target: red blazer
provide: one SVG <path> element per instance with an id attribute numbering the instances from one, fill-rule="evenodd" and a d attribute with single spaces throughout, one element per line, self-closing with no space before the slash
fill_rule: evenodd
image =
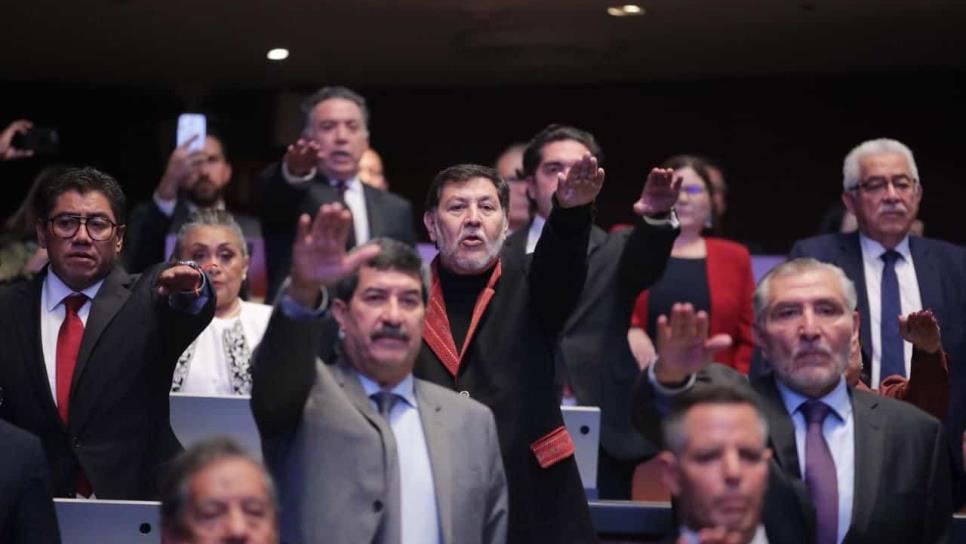
<path id="1" fill-rule="evenodd" d="M 724 333 L 732 336 L 732 346 L 717 353 L 714 361 L 732 367 L 745 374 L 749 371 L 755 345 L 752 336 L 753 312 L 752 297 L 755 286 L 749 252 L 743 245 L 722 239 L 705 237 L 707 256 L 706 260 L 708 284 L 711 305 L 710 318 L 710 335 Z M 638 296 L 630 326 L 646 329 L 647 325 L 649 291 L 645 290 Z"/>

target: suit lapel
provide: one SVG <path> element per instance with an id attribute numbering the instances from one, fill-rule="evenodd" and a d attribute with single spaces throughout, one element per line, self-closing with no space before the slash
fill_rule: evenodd
<path id="1" fill-rule="evenodd" d="M 382 236 L 385 230 L 384 223 L 384 218 L 381 212 L 382 208 L 381 202 L 382 194 L 378 189 L 375 189 L 360 181 L 363 191 L 364 199 L 369 226 L 369 231 L 370 239 Z"/>
<path id="2" fill-rule="evenodd" d="M 91 309 L 87 319 L 72 381 L 70 399 L 74 398 L 79 383 L 91 358 L 92 352 L 102 334 L 124 304 L 131 295 L 130 287 L 134 278 L 128 275 L 119 265 L 115 265 L 105 279 L 103 284 L 92 302 Z"/>
<path id="3" fill-rule="evenodd" d="M 30 282 L 22 283 L 16 287 L 20 303 L 19 307 L 24 309 L 26 319 L 15 320 L 20 351 L 23 355 L 21 361 L 25 366 L 26 373 L 30 378 L 30 386 L 35 389 L 35 393 L 49 417 L 64 425 L 58 413 L 51 389 L 43 351 L 40 327 L 41 305 L 41 294 L 46 273 L 36 275 Z"/>
<path id="4" fill-rule="evenodd" d="M 416 379 L 414 385 L 416 398 L 419 405 L 419 413 L 427 444 L 436 495 L 436 502 L 440 520 L 444 544 L 454 543 L 453 525 L 452 498 L 452 465 L 453 461 L 441 404 L 431 394 L 421 381 Z"/>
<path id="5" fill-rule="evenodd" d="M 786 409 L 780 394 L 774 382 L 774 377 L 770 375 L 757 381 L 755 387 L 762 401 L 762 407 L 768 421 L 771 442 L 777 461 L 787 475 L 801 479 L 801 473 L 796 445 L 794 424 Z"/>
<path id="6" fill-rule="evenodd" d="M 353 369 L 348 361 L 341 359 L 331 366 L 334 375 L 340 387 L 345 391 L 346 395 L 359 412 L 374 426 L 383 431 L 391 433 L 391 429 L 372 405 Z"/>
<path id="7" fill-rule="evenodd" d="M 863 534 L 873 521 L 872 514 L 876 503 L 878 487 L 881 476 L 882 462 L 885 449 L 885 432 L 881 412 L 878 408 L 879 400 L 875 394 L 850 389 L 853 409 L 853 423 L 855 430 L 855 450 L 853 501 L 851 527 L 849 533 Z"/>
<path id="8" fill-rule="evenodd" d="M 920 291 L 922 309 L 933 309 L 938 316 L 942 316 L 941 310 L 943 303 L 941 288 L 940 267 L 932 262 L 930 249 L 923 239 L 910 235 L 909 240 L 910 250 Z"/>
<path id="9" fill-rule="evenodd" d="M 862 376 L 863 382 L 867 384 L 871 382 L 871 363 L 872 357 L 871 322 L 867 290 L 864 275 L 864 266 L 860 241 L 858 232 L 839 236 L 839 256 L 838 263 L 848 277 L 853 281 L 857 294 L 858 308 L 861 316 L 860 329 L 860 337 L 863 354 L 863 367 Z"/>

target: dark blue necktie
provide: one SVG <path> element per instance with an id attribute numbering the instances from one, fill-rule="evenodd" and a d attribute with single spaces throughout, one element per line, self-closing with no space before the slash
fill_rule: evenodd
<path id="1" fill-rule="evenodd" d="M 818 400 L 809 400 L 801 405 L 801 410 L 806 421 L 805 458 L 805 475 L 804 479 L 813 503 L 816 507 L 817 529 L 816 544 L 836 544 L 838 540 L 838 488 L 836 467 L 827 442 L 822 431 L 824 421 L 830 412 L 829 406 Z"/>
<path id="2" fill-rule="evenodd" d="M 881 347 L 880 370 L 880 382 L 891 375 L 906 377 L 904 357 L 903 340 L 900 335 L 898 317 L 902 312 L 901 306 L 899 285 L 895 269 L 895 263 L 902 256 L 894 250 L 888 250 L 880 256 L 884 263 L 881 285 Z"/>

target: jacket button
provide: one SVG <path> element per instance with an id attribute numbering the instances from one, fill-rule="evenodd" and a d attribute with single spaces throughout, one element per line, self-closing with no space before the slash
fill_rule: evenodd
<path id="1" fill-rule="evenodd" d="M 470 394 L 467 390 L 463 390 L 459 392 L 459 395 L 464 396 L 462 397 L 470 398 Z"/>
<path id="2" fill-rule="evenodd" d="M 383 503 L 379 500 L 377 500 L 373 502 L 373 508 L 375 512 L 380 512 L 383 508 Z"/>

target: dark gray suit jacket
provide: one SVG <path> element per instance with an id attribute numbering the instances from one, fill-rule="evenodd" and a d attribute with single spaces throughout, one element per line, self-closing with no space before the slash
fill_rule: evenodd
<path id="1" fill-rule="evenodd" d="M 952 518 L 950 479 L 945 432 L 939 421 L 907 403 L 849 388 L 852 401 L 855 432 L 855 474 L 852 514 L 845 544 L 896 542 L 929 544 L 947 542 Z M 802 477 L 795 440 L 794 424 L 785 407 L 772 375 L 752 380 L 750 386 L 758 396 L 770 428 L 770 446 L 774 452 L 774 460 L 789 479 L 800 481 Z M 635 388 L 636 423 L 644 434 L 659 440 L 661 416 L 657 408 L 660 398 L 643 373 Z M 762 517 L 772 539 L 772 527 L 789 524 L 785 519 L 809 519 L 809 513 L 795 512 L 797 505 L 787 501 L 773 500 L 771 485 Z M 710 383 L 749 388 L 749 382 L 734 370 L 719 364 L 713 364 L 698 373 L 695 388 Z"/>
<path id="2" fill-rule="evenodd" d="M 41 443 L 35 436 L 0 420 L 0 488 L 0 542 L 11 544 L 60 544 L 60 536 L 51 494 L 51 482 Z"/>
<path id="3" fill-rule="evenodd" d="M 262 440 L 264 456 L 278 484 L 281 498 L 281 537 L 285 543 L 337 542 L 395 544 L 399 541 L 384 535 L 385 513 L 394 498 L 386 488 L 398 460 L 393 431 L 372 406 L 354 370 L 344 360 L 328 366 L 316 358 L 319 329 L 315 320 L 295 321 L 276 308 L 254 359 L 252 407 Z M 484 405 L 417 378 L 414 387 L 432 469 L 443 544 L 499 544 L 505 541 L 508 520 L 507 489 L 493 415 Z"/>

